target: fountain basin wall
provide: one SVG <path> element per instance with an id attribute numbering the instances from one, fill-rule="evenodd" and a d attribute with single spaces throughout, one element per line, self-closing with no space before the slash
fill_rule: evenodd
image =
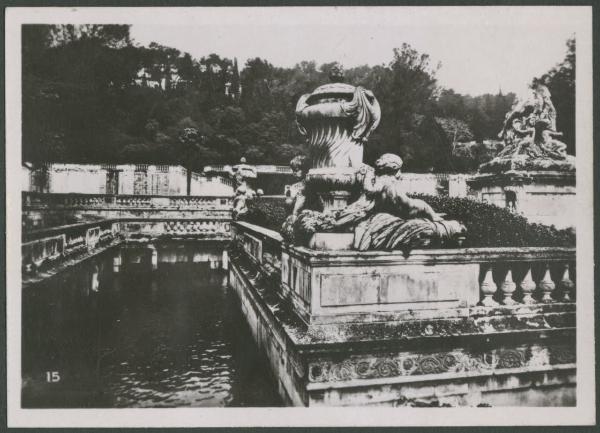
<path id="1" fill-rule="evenodd" d="M 235 243 L 241 246 L 231 255 L 230 284 L 237 292 L 254 336 L 268 358 L 282 395 L 288 404 L 310 406 L 353 405 L 432 406 L 521 405 L 536 406 L 575 405 L 575 308 L 573 286 L 564 283 L 564 266 L 570 263 L 570 278 L 574 280 L 575 250 L 566 248 L 502 248 L 414 251 L 409 257 L 393 252 L 322 252 L 285 245 L 277 233 L 245 223 L 234 223 Z M 425 269 L 437 273 L 438 287 L 431 285 L 431 290 L 416 290 L 432 283 L 418 273 Z M 383 297 L 391 279 L 395 298 Z M 530 276 L 536 287 L 524 284 L 526 293 L 517 287 Z M 279 283 L 273 284 L 273 269 L 281 271 Z M 447 279 L 453 269 L 463 276 Z M 488 297 L 493 304 L 480 305 Z M 335 283 L 326 281 L 336 275 Z"/>

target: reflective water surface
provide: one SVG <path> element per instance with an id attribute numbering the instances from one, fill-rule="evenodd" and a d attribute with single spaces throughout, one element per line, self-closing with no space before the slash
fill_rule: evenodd
<path id="1" fill-rule="evenodd" d="M 152 272 L 147 264 L 124 265 L 118 274 L 112 273 L 112 257 L 105 257 L 49 282 L 25 289 L 23 294 L 22 407 L 155 407 L 220 406 L 280 406 L 281 402 L 276 392 L 276 386 L 267 369 L 266 361 L 255 347 L 248 327 L 241 314 L 235 294 L 227 288 L 225 271 L 210 269 L 208 263 L 161 263 L 157 271 Z"/>

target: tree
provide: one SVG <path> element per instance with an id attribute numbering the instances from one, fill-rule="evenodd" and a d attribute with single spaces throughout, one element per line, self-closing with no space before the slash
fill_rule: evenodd
<path id="1" fill-rule="evenodd" d="M 128 26 L 93 25 L 23 26 L 23 159 L 29 161 L 175 163 L 197 171 L 209 163 L 233 163 L 245 155 L 250 162 L 286 164 L 306 147 L 305 137 L 299 134 L 295 122 L 295 107 L 299 97 L 326 83 L 334 62 L 320 64 L 307 59 L 290 68 L 276 67 L 263 58 L 249 59 L 240 72 L 236 61 L 213 54 L 197 59 L 176 49 L 153 43 L 146 47 L 132 45 Z M 345 70 L 345 82 L 372 90 L 382 107 L 382 121 L 365 146 L 364 161 L 371 164 L 384 152 L 398 153 L 404 160 L 407 171 L 453 170 L 450 154 L 454 142 L 474 139 L 480 142 L 496 136 L 514 99 L 512 94 L 470 96 L 439 88 L 435 77 L 438 68 L 427 55 L 405 44 L 393 51 L 390 63 L 372 66 L 363 65 Z M 547 76 L 555 81 L 553 95 L 560 95 L 561 78 L 569 69 L 567 61 Z M 153 78 L 163 86 L 154 89 L 147 84 Z M 559 113 L 559 123 L 568 119 Z M 229 82 L 229 95 L 224 91 Z"/>
<path id="2" fill-rule="evenodd" d="M 564 60 L 545 74 L 540 77 L 534 78 L 531 84 L 540 83 L 545 84 L 548 88 L 552 96 L 552 101 L 556 109 L 557 115 L 557 130 L 563 132 L 563 136 L 562 140 L 567 144 L 567 152 L 570 154 L 575 154 L 575 88 L 576 66 L 576 40 L 574 36 L 566 41 L 567 51 Z"/>
<path id="3" fill-rule="evenodd" d="M 379 129 L 375 131 L 365 150 L 366 162 L 371 163 L 384 152 L 398 153 L 405 161 L 406 170 L 425 171 L 432 169 L 442 170 L 447 168 L 449 158 L 450 146 L 432 117 L 432 110 L 437 90 L 435 74 L 441 65 L 431 66 L 429 56 L 418 52 L 408 44 L 403 44 L 401 48 L 394 50 L 394 58 L 388 67 L 375 67 L 372 71 L 372 76 L 363 78 L 366 84 L 371 86 L 382 107 L 382 117 Z M 433 132 L 422 126 L 423 122 L 434 127 Z"/>
<path id="4" fill-rule="evenodd" d="M 117 101 L 123 89 L 132 83 L 137 66 L 136 50 L 131 50 L 128 26 L 95 25 L 73 26 L 23 25 L 23 158 L 32 162 L 63 161 L 86 161 L 115 159 L 116 155 L 112 146 L 106 146 L 110 131 L 117 121 Z"/>

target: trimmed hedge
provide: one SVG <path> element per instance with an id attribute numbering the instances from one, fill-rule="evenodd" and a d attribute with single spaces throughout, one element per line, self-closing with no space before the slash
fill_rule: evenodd
<path id="1" fill-rule="evenodd" d="M 457 220 L 463 223 L 467 229 L 467 237 L 463 247 L 547 247 L 558 246 L 571 247 L 575 246 L 575 232 L 569 229 L 560 230 L 555 227 L 532 223 L 522 216 L 512 213 L 508 210 L 497 206 L 464 198 L 456 198 L 444 196 L 412 195 L 425 201 L 431 205 L 436 212 L 445 214 L 444 218 L 450 220 Z M 242 220 L 274 230 L 279 231 L 288 214 L 285 208 L 284 198 L 276 198 L 271 197 L 252 200 L 248 204 L 249 211 Z"/>
<path id="2" fill-rule="evenodd" d="M 259 197 L 247 201 L 248 212 L 242 216 L 241 220 L 254 224 L 279 232 L 283 223 L 288 216 L 288 212 L 285 206 L 285 197 Z"/>

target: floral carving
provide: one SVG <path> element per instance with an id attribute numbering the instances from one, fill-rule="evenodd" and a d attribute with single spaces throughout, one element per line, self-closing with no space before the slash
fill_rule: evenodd
<path id="1" fill-rule="evenodd" d="M 495 349 L 482 353 L 471 352 L 460 350 L 442 353 L 422 354 L 402 354 L 395 357 L 353 357 L 340 362 L 322 361 L 310 363 L 309 372 L 309 381 L 314 382 L 343 381 L 355 379 L 368 379 L 403 376 L 416 376 L 449 373 L 475 372 L 490 373 L 500 370 L 542 365 L 569 364 L 573 363 L 575 359 L 574 347 L 565 345 L 546 347 L 539 346 L 512 348 Z M 541 354 L 551 354 L 542 358 L 538 356 L 533 356 L 532 353 Z"/>

